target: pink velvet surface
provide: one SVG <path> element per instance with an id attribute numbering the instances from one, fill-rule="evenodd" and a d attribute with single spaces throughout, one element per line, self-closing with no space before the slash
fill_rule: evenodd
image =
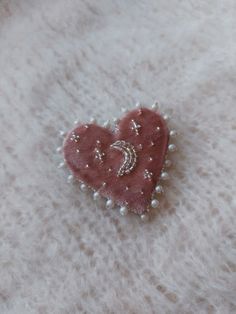
<path id="1" fill-rule="evenodd" d="M 137 214 L 141 214 L 149 210 L 153 192 L 156 185 L 159 180 L 167 149 L 169 133 L 166 123 L 160 114 L 148 109 L 143 108 L 134 110 L 126 114 L 124 118 L 118 123 L 117 127 L 113 130 L 101 127 L 95 124 L 82 124 L 71 131 L 67 136 L 64 143 L 64 156 L 68 165 L 75 177 L 88 185 L 88 186 L 97 191 L 103 196 L 111 199 L 117 204 L 121 206 L 126 206 L 133 212 Z M 117 173 L 124 160 L 123 153 L 110 146 L 118 140 L 122 140 L 133 145 L 137 154 L 137 161 L 135 167 L 130 173 L 123 176 L 118 176 Z M 97 146 L 97 141 L 99 141 L 101 150 L 104 154 L 104 160 L 101 162 L 95 158 L 95 149 Z M 132 128 L 132 120 L 139 124 L 140 128 L 137 134 Z M 147 170 L 153 175 L 149 179 L 144 176 L 145 170 Z M 71 140 L 73 135 L 80 136 L 78 141 Z"/>

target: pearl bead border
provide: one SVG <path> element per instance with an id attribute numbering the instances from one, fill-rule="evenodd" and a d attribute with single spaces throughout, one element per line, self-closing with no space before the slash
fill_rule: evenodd
<path id="1" fill-rule="evenodd" d="M 155 102 L 151 107 L 153 111 L 155 111 L 159 113 L 166 122 L 169 132 L 169 138 L 167 151 L 166 153 L 165 160 L 160 176 L 159 181 L 158 181 L 154 191 L 153 192 L 151 202 L 151 206 L 153 201 L 157 201 L 159 205 L 160 203 L 160 196 L 162 196 L 165 192 L 163 185 L 170 180 L 170 177 L 168 172 L 167 172 L 172 165 L 172 161 L 169 155 L 177 151 L 177 147 L 175 143 L 173 141 L 177 136 L 178 134 L 176 130 L 171 128 L 170 123 L 171 125 L 171 117 L 166 113 L 161 110 L 161 105 L 157 102 Z M 157 207 L 150 206 L 149 210 L 153 208 L 158 208 L 159 206 L 155 206 Z"/>

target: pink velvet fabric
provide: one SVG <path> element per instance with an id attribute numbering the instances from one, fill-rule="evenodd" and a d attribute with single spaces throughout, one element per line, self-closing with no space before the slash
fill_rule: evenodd
<path id="1" fill-rule="evenodd" d="M 66 138 L 64 144 L 64 156 L 66 161 L 74 176 L 78 179 L 82 181 L 94 190 L 99 191 L 102 196 L 112 199 L 115 203 L 121 206 L 127 206 L 129 210 L 137 214 L 142 214 L 149 210 L 153 192 L 156 185 L 159 180 L 167 149 L 169 136 L 169 131 L 165 122 L 160 114 L 145 108 L 141 108 L 132 111 L 126 114 L 124 118 L 118 123 L 116 130 L 113 131 L 94 124 L 80 125 L 70 132 Z M 124 156 L 122 152 L 114 149 L 110 145 L 119 140 L 123 140 L 133 145 L 137 154 L 137 162 L 135 167 L 131 173 L 120 177 L 116 175 L 124 160 Z M 100 141 L 100 148 L 104 155 L 102 164 L 95 157 L 95 147 L 97 147 L 97 141 Z M 138 136 L 132 128 L 132 119 L 141 126 Z M 152 173 L 151 179 L 144 178 L 145 169 Z M 72 134 L 79 135 L 79 140 L 76 142 L 71 140 Z M 102 182 L 106 182 L 105 187 Z M 79 154 L 76 150 L 79 149 Z"/>

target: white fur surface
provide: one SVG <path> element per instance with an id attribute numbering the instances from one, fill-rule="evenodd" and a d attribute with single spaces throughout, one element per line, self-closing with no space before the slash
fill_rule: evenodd
<path id="1" fill-rule="evenodd" d="M 1 156 L 0 179 L 1 184 L 0 227 L 0 314 L 10 314 L 145 313 L 175 313 L 179 314 L 200 313 L 236 313 L 236 180 L 235 176 L 236 152 L 236 5 L 234 0 L 183 1 L 175 0 L 126 1 L 92 0 L 0 0 L 0 108 Z M 143 224 L 134 216 L 120 217 L 117 210 L 107 211 L 102 203 L 95 206 L 90 195 L 81 194 L 76 185 L 67 185 L 65 171 L 57 170 L 57 163 L 61 160 L 54 150 L 58 147 L 57 129 L 72 127 L 74 119 L 85 121 L 94 116 L 101 120 L 120 115 L 120 107 L 132 108 L 137 99 L 149 105 L 157 98 L 167 110 L 173 108 L 175 113 L 174 122 L 181 134 L 178 140 L 179 151 L 175 159 L 176 165 L 161 208 L 148 224 Z"/>

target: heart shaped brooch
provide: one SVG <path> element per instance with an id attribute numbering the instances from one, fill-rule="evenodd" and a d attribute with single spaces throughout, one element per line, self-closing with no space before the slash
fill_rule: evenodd
<path id="1" fill-rule="evenodd" d="M 117 205 L 119 206 L 121 215 L 126 215 L 129 211 L 139 215 L 144 222 L 148 219 L 148 212 L 153 208 L 158 208 L 159 204 L 158 195 L 162 194 L 164 190 L 162 185 L 162 181 L 168 180 L 169 176 L 165 169 L 171 166 L 171 162 L 167 157 L 167 153 L 176 151 L 176 144 L 170 143 L 170 138 L 174 138 L 178 133 L 174 130 L 169 130 L 167 124 L 168 116 L 159 112 L 158 105 L 154 104 L 151 109 L 146 108 L 139 106 L 134 110 L 127 112 L 121 120 L 115 119 L 113 128 L 107 120 L 101 128 L 93 118 L 89 124 L 80 124 L 76 121 L 76 127 L 71 131 L 67 133 L 61 131 L 61 135 L 65 137 L 63 143 L 63 147 L 59 147 L 57 151 L 63 151 L 64 157 L 64 162 L 59 164 L 59 168 L 67 165 L 71 172 L 68 178 L 69 181 L 78 180 L 80 183 L 80 188 L 83 192 L 89 188 L 94 192 L 93 196 L 94 200 L 98 200 L 102 197 L 106 198 L 106 207 L 109 209 Z"/>

